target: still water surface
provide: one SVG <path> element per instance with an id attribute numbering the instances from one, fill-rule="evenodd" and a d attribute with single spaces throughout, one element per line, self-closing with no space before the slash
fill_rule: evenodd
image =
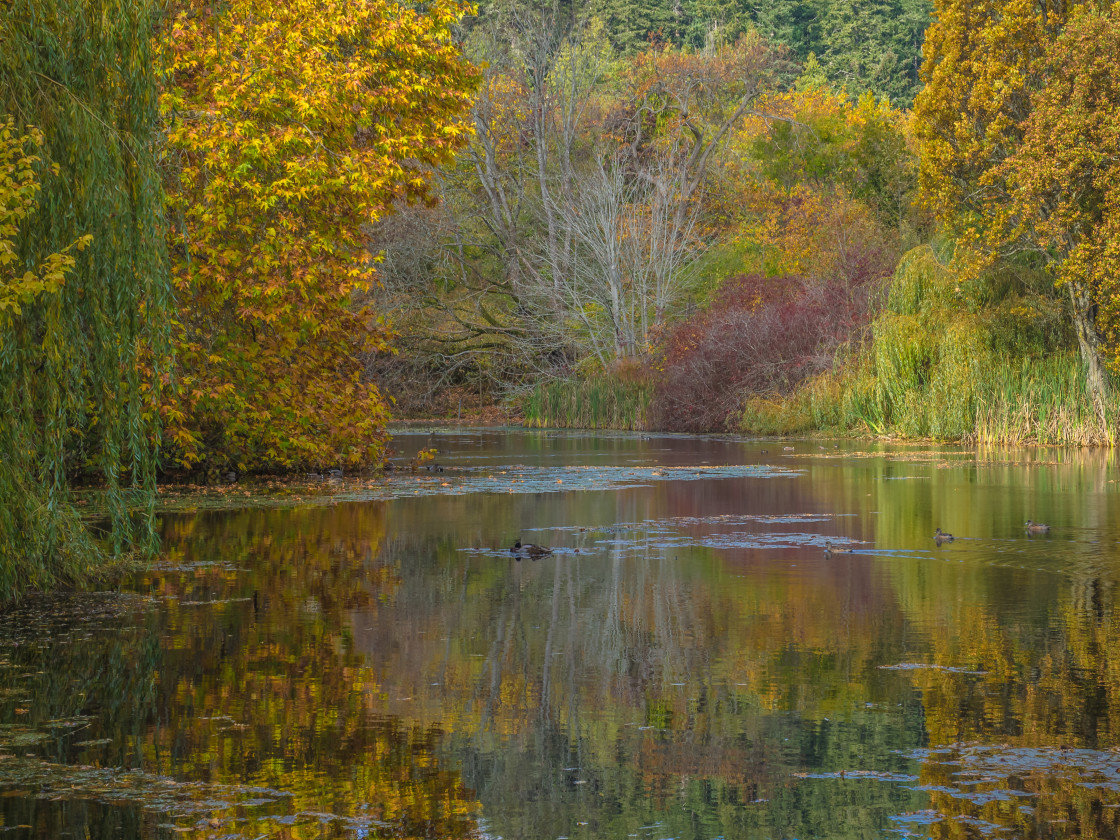
<path id="1" fill-rule="evenodd" d="M 260 494 L 245 488 L 168 500 L 162 561 L 115 592 L 33 599 L 0 615 L 0 838 L 504 838 L 510 840 L 953 837 L 1116 837 L 1120 832 L 1120 510 L 1111 454 L 1065 450 L 987 450 L 768 442 L 733 439 L 486 430 L 399 433 L 402 463 L 423 446 L 439 446 L 442 471 L 323 483 Z M 507 548 L 518 538 L 555 547 L 549 558 L 516 561 Z M 1027 536 L 1027 517 L 1053 525 L 1049 536 Z M 957 534 L 951 544 L 934 544 L 936 526 Z"/>

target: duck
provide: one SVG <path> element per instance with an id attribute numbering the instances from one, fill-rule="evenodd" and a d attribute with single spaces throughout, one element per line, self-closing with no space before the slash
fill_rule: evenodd
<path id="1" fill-rule="evenodd" d="M 939 545 L 946 542 L 951 542 L 955 539 L 952 534 L 944 532 L 938 527 L 934 536 L 935 542 Z"/>
<path id="2" fill-rule="evenodd" d="M 523 555 L 535 559 L 549 555 L 553 553 L 552 549 L 544 546 L 533 544 L 523 544 L 519 538 L 510 549 L 511 554 L 519 561 Z"/>
<path id="3" fill-rule="evenodd" d="M 1052 527 L 1048 524 L 1036 523 L 1029 519 L 1025 522 L 1025 526 L 1027 533 L 1033 533 L 1038 534 L 1045 533 L 1049 533 Z"/>
<path id="4" fill-rule="evenodd" d="M 829 556 L 841 554 L 852 554 L 852 548 L 834 548 L 830 541 L 826 541 L 824 552 L 826 556 Z"/>

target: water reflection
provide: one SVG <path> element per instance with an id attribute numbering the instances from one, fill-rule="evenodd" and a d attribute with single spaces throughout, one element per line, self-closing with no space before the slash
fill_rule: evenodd
<path id="1" fill-rule="evenodd" d="M 32 600 L 0 616 L 0 825 L 10 837 L 422 837 L 583 838 L 1117 836 L 1120 805 L 1119 700 L 1116 495 L 1110 454 L 1061 450 L 999 451 L 761 443 L 719 438 L 488 432 L 435 434 L 444 473 L 422 477 L 427 491 L 388 493 L 360 479 L 295 494 L 319 502 L 166 515 L 164 559 L 119 592 Z M 518 537 L 556 547 L 552 557 L 514 562 L 507 548 Z M 405 457 L 433 440 L 428 432 L 397 438 Z M 1052 535 L 1027 537 L 1021 525 L 1028 517 L 1052 523 Z M 935 527 L 956 532 L 956 542 L 936 546 Z M 825 556 L 825 540 L 854 552 Z"/>

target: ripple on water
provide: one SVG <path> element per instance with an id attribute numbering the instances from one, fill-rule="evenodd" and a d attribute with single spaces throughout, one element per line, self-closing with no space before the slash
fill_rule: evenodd
<path id="1" fill-rule="evenodd" d="M 960 745 L 935 750 L 921 749 L 906 753 L 909 757 L 931 764 L 940 764 L 955 767 L 954 776 L 979 775 L 982 782 L 1041 773 L 1075 779 L 1080 785 L 1120 792 L 1120 750 L 1101 750 L 1054 747 L 1014 747 L 998 745 Z"/>
<path id="2" fill-rule="evenodd" d="M 931 670 L 958 674 L 980 676 L 986 675 L 987 671 L 967 669 L 960 667 L 923 663 L 900 663 L 893 665 L 881 665 L 877 667 L 882 670 L 896 670 L 900 671 L 923 670 Z"/>
<path id="3" fill-rule="evenodd" d="M 606 527 L 573 525 L 553 527 L 524 528 L 524 531 L 560 536 L 570 542 L 573 535 L 581 543 L 578 547 L 551 545 L 554 555 L 587 555 L 601 550 L 620 551 L 676 550 L 692 548 L 768 550 L 812 547 L 823 550 L 828 542 L 847 553 L 859 553 L 869 544 L 863 541 L 836 535 L 796 530 L 768 530 L 788 526 L 834 522 L 838 515 L 814 513 L 792 513 L 778 515 L 758 514 L 727 514 L 708 516 L 676 516 L 632 522 L 622 522 Z M 508 548 L 474 548 L 461 548 L 463 552 L 488 556 L 508 556 Z M 730 530 L 735 526 L 765 526 L 759 530 Z"/>
<path id="4" fill-rule="evenodd" d="M 1027 821 L 1038 812 L 1063 814 L 1063 788 L 1091 789 L 1105 795 L 1120 792 L 1120 751 L 1047 747 L 1014 747 L 1007 745 L 955 744 L 942 747 L 911 750 L 899 754 L 922 763 L 921 777 L 937 778 L 940 782 L 905 786 L 941 798 L 938 809 L 892 816 L 891 821 L 904 825 L 924 825 L 944 821 L 968 827 L 968 831 L 984 836 L 1009 835 L 1016 820 L 1011 815 L 1018 813 Z M 984 819 L 1000 813 L 1001 824 Z M 1120 807 L 1120 803 L 1101 802 L 1103 808 Z"/>

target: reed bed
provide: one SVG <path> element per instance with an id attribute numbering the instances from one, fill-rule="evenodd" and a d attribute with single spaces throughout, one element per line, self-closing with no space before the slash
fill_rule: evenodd
<path id="1" fill-rule="evenodd" d="M 1086 389 L 1085 372 L 1078 356 L 1072 353 L 1041 360 L 1024 360 L 999 366 L 989 374 L 977 408 L 973 441 L 984 444 L 1057 444 L 1087 446 L 1114 446 L 1116 425 L 1120 415 L 1120 406 L 1114 397 L 1101 407 L 1096 406 Z"/>
<path id="2" fill-rule="evenodd" d="M 538 384 L 528 394 L 524 401 L 525 426 L 536 427 L 636 430 L 648 429 L 648 410 L 654 389 L 648 383 L 624 381 L 603 376 L 590 379 L 557 379 Z"/>
<path id="3" fill-rule="evenodd" d="M 901 260 L 865 343 L 840 353 L 833 368 L 804 382 L 787 394 L 757 394 L 747 397 L 734 425 L 749 434 L 782 435 L 820 431 L 835 434 L 941 440 L 986 445 L 1028 445 L 1114 446 L 1120 414 L 1120 396 L 1099 407 L 1087 391 L 1084 366 L 1068 337 L 1050 335 L 1032 326 L 1032 318 L 1044 312 L 1049 298 L 1040 295 L 983 303 L 962 298 L 961 281 L 935 244 L 912 249 Z M 649 429 L 654 388 L 647 379 L 601 374 L 585 379 L 554 380 L 534 387 L 525 401 L 526 424 L 532 426 L 632 429 Z"/>
<path id="4" fill-rule="evenodd" d="M 945 440 L 994 445 L 1115 445 L 1115 429 L 1120 416 L 1120 401 L 1114 398 L 1098 407 L 1087 391 L 1084 368 L 1077 351 L 1052 345 L 1030 331 L 1029 320 L 1001 318 L 1000 307 L 967 306 L 960 298 L 960 281 L 934 246 L 917 247 L 904 256 L 885 295 L 883 311 L 872 324 L 871 339 L 861 350 L 837 361 L 837 367 L 787 395 L 747 399 L 741 418 L 741 429 L 768 434 L 793 434 L 812 430 Z"/>
<path id="5" fill-rule="evenodd" d="M 958 369 L 959 381 L 947 376 L 916 382 L 909 391 L 885 386 L 869 374 L 867 361 L 850 362 L 847 368 L 824 375 L 788 395 L 751 398 L 747 401 L 738 426 L 746 432 L 769 435 L 786 435 L 817 431 L 850 434 L 945 440 L 988 445 L 1041 445 L 1116 446 L 1116 428 L 1120 418 L 1120 400 L 1112 399 L 1102 408 L 1096 407 L 1086 389 L 1083 367 L 1077 354 L 1070 351 L 1045 359 L 987 358 L 983 372 Z"/>

